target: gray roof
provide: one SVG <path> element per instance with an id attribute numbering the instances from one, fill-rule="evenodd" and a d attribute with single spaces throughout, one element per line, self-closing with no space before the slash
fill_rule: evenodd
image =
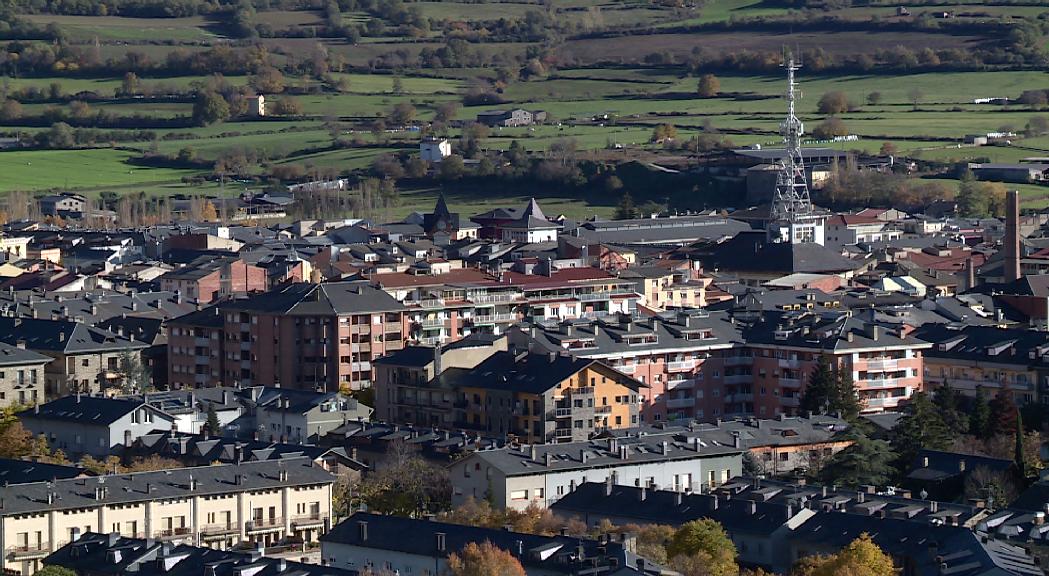
<path id="1" fill-rule="evenodd" d="M 133 341 L 123 338 L 114 333 L 79 322 L 63 320 L 50 320 L 27 318 L 0 317 L 0 341 L 16 345 L 23 341 L 26 348 L 35 351 L 50 351 L 68 354 L 76 354 L 92 352 L 118 352 L 122 350 L 132 350 L 146 348 L 146 343 Z"/>
<path id="2" fill-rule="evenodd" d="M 295 283 L 273 291 L 236 300 L 219 306 L 224 310 L 245 310 L 292 315 L 334 315 L 361 314 L 400 311 L 406 309 L 403 305 L 387 293 L 361 282 L 335 282 L 322 284 Z"/>
<path id="3" fill-rule="evenodd" d="M 142 502 L 186 497 L 190 495 L 210 495 L 278 488 L 284 486 L 297 486 L 326 484 L 334 481 L 334 475 L 316 466 L 309 458 L 275 461 L 248 462 L 237 465 L 221 465 L 102 476 L 89 479 L 70 479 L 0 487 L 0 499 L 4 501 L 3 515 L 19 514 L 96 507 L 101 503 L 96 498 L 96 487 L 107 488 L 103 502 L 107 504 Z M 195 490 L 190 489 L 190 478 L 196 482 Z M 287 471 L 286 479 L 281 479 L 280 470 Z"/>
<path id="4" fill-rule="evenodd" d="M 54 358 L 28 350 L 4 343 L 0 342 L 0 366 L 36 365 L 51 362 Z"/>
<path id="5" fill-rule="evenodd" d="M 666 243 L 673 244 L 693 242 L 700 240 L 714 240 L 735 235 L 740 232 L 751 229 L 749 225 L 738 220 L 715 216 L 682 216 L 678 217 L 584 222 L 569 233 L 590 241 L 600 243 L 645 244 L 650 243 Z"/>

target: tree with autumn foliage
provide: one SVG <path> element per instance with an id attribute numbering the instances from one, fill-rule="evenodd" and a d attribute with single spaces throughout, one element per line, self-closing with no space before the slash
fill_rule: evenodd
<path id="1" fill-rule="evenodd" d="M 525 570 L 519 561 L 509 552 L 494 545 L 488 540 L 480 544 L 473 542 L 466 545 L 460 552 L 451 554 L 448 558 L 448 571 L 453 576 L 525 576 Z"/>
<path id="2" fill-rule="evenodd" d="M 681 524 L 666 546 L 667 555 L 670 560 L 671 567 L 687 576 L 736 576 L 740 570 L 736 563 L 737 553 L 735 546 L 721 525 L 716 521 L 709 519 L 701 519 Z"/>
<path id="3" fill-rule="evenodd" d="M 793 576 L 895 576 L 897 572 L 890 556 L 880 549 L 872 540 L 868 534 L 863 533 L 837 554 L 826 556 L 811 556 L 801 559 L 795 566 L 792 572 Z"/>

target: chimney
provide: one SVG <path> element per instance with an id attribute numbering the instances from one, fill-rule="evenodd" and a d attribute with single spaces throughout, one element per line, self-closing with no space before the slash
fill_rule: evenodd
<path id="1" fill-rule="evenodd" d="M 717 494 L 712 494 L 711 496 L 710 507 L 712 511 L 716 511 L 718 509 L 719 505 L 719 498 Z"/>
<path id="2" fill-rule="evenodd" d="M 976 287 L 975 271 L 975 267 L 973 259 L 970 257 L 966 259 L 966 286 L 967 290 L 971 290 Z"/>
<path id="3" fill-rule="evenodd" d="M 610 474 L 606 480 L 605 491 L 606 497 L 612 496 L 613 486 L 613 478 Z"/>
<path id="4" fill-rule="evenodd" d="M 644 501 L 646 500 L 647 496 L 647 491 L 646 487 L 642 486 L 641 486 L 639 494 L 639 500 L 643 502 Z"/>
<path id="5" fill-rule="evenodd" d="M 1019 207 L 1019 201 L 1018 190 L 1009 190 L 1006 195 L 1006 224 L 1005 235 L 1003 239 L 1005 259 L 1005 266 L 1003 275 L 1006 282 L 1016 281 L 1021 277 L 1020 254 Z"/>
<path id="6" fill-rule="evenodd" d="M 675 492 L 675 505 L 680 506 L 682 505 L 683 501 L 683 492 L 677 491 L 679 492 Z"/>
<path id="7" fill-rule="evenodd" d="M 959 472 L 964 472 L 966 469 L 966 463 L 964 459 L 960 459 L 958 464 Z"/>
<path id="8" fill-rule="evenodd" d="M 359 540 L 362 542 L 367 542 L 368 538 L 368 525 L 367 521 L 358 521 L 358 530 Z"/>
<path id="9" fill-rule="evenodd" d="M 441 532 L 437 532 L 435 535 L 435 548 L 438 553 L 442 553 L 446 551 L 446 533 Z"/>

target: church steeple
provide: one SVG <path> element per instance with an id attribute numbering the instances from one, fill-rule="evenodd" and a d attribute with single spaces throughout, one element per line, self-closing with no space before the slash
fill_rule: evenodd
<path id="1" fill-rule="evenodd" d="M 445 217 L 449 217 L 451 214 L 446 202 L 443 192 L 441 192 L 437 201 L 433 214 L 435 218 Z"/>

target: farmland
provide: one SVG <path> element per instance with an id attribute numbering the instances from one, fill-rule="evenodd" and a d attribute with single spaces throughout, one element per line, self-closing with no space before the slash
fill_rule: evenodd
<path id="1" fill-rule="evenodd" d="M 835 114 L 858 139 L 833 145 L 874 155 L 886 144 L 944 174 L 954 164 L 980 160 L 1011 161 L 1049 154 L 1049 136 L 1021 134 L 1042 111 L 1040 105 L 1016 102 L 1023 92 L 1049 89 L 1049 74 L 1024 65 L 993 64 L 976 71 L 937 65 L 938 54 L 987 52 L 1002 40 L 972 27 L 916 26 L 916 18 L 950 10 L 959 22 L 984 18 L 1009 25 L 1037 19 L 1049 6 L 987 6 L 976 3 L 906 5 L 914 18 L 900 15 L 895 5 L 842 6 L 819 15 L 852 23 L 839 29 L 793 28 L 808 13 L 760 0 L 712 0 L 697 8 L 671 8 L 641 1 L 564 2 L 555 7 L 510 0 L 503 2 L 412 2 L 411 13 L 343 12 L 334 18 L 323 10 L 259 10 L 250 18 L 263 35 L 249 42 L 238 40 L 228 14 L 157 18 L 34 13 L 23 16 L 31 24 L 57 27 L 70 50 L 93 55 L 93 63 L 74 66 L 61 59 L 44 71 L 8 67 L 3 83 L 5 98 L 21 98 L 19 117 L 0 120 L 2 134 L 45 143 L 54 119 L 70 122 L 75 145 L 0 151 L 1 191 L 99 190 L 194 193 L 214 192 L 212 164 L 239 153 L 238 175 L 264 184 L 272 171 L 289 166 L 363 178 L 372 175 L 375 160 L 393 155 L 406 159 L 425 129 L 457 142 L 478 113 L 517 107 L 547 112 L 550 121 L 536 127 L 495 129 L 485 133 L 478 153 L 509 150 L 514 141 L 537 158 L 569 141 L 582 160 L 614 162 L 636 158 L 676 162 L 690 155 L 650 141 L 655 126 L 673 124 L 677 142 L 712 136 L 734 146 L 775 144 L 783 110 L 783 79 L 774 65 L 750 64 L 754 70 L 726 69 L 725 58 L 744 47 L 753 55 L 778 52 L 786 45 L 825 60 L 802 69 L 799 79 L 805 95 L 798 108 L 810 132 L 828 116 L 817 111 L 823 93 L 843 92 L 849 109 Z M 239 50 L 284 75 L 278 93 L 266 94 L 270 110 L 292 101 L 292 110 L 255 118 L 242 107 L 225 122 L 198 122 L 194 101 L 201 90 L 218 90 L 227 97 L 256 90 L 258 64 L 237 65 L 218 76 L 212 64 L 188 73 L 180 62 L 218 50 L 225 58 Z M 405 183 L 395 213 L 430 207 L 440 184 Z M 569 199 L 561 212 L 577 214 L 608 213 L 616 198 L 582 192 L 583 205 Z M 1007 145 L 973 147 L 962 145 L 964 136 L 997 131 L 1018 133 Z M 699 97 L 695 89 L 706 62 L 711 63 L 721 86 L 715 96 Z M 887 51 L 919 52 L 925 59 L 888 72 Z M 558 32 L 541 39 L 512 27 L 533 21 Z M 834 68 L 861 56 L 875 60 L 866 72 Z M 453 204 L 480 206 L 472 191 L 450 196 Z M 1024 193 L 1033 206 L 1048 202 L 1035 186 Z M 992 97 L 1013 99 L 1008 105 L 973 102 Z M 405 127 L 392 120 L 398 110 L 409 113 Z M 130 89 L 124 70 L 135 72 Z M 508 191 L 506 201 L 522 195 Z"/>

